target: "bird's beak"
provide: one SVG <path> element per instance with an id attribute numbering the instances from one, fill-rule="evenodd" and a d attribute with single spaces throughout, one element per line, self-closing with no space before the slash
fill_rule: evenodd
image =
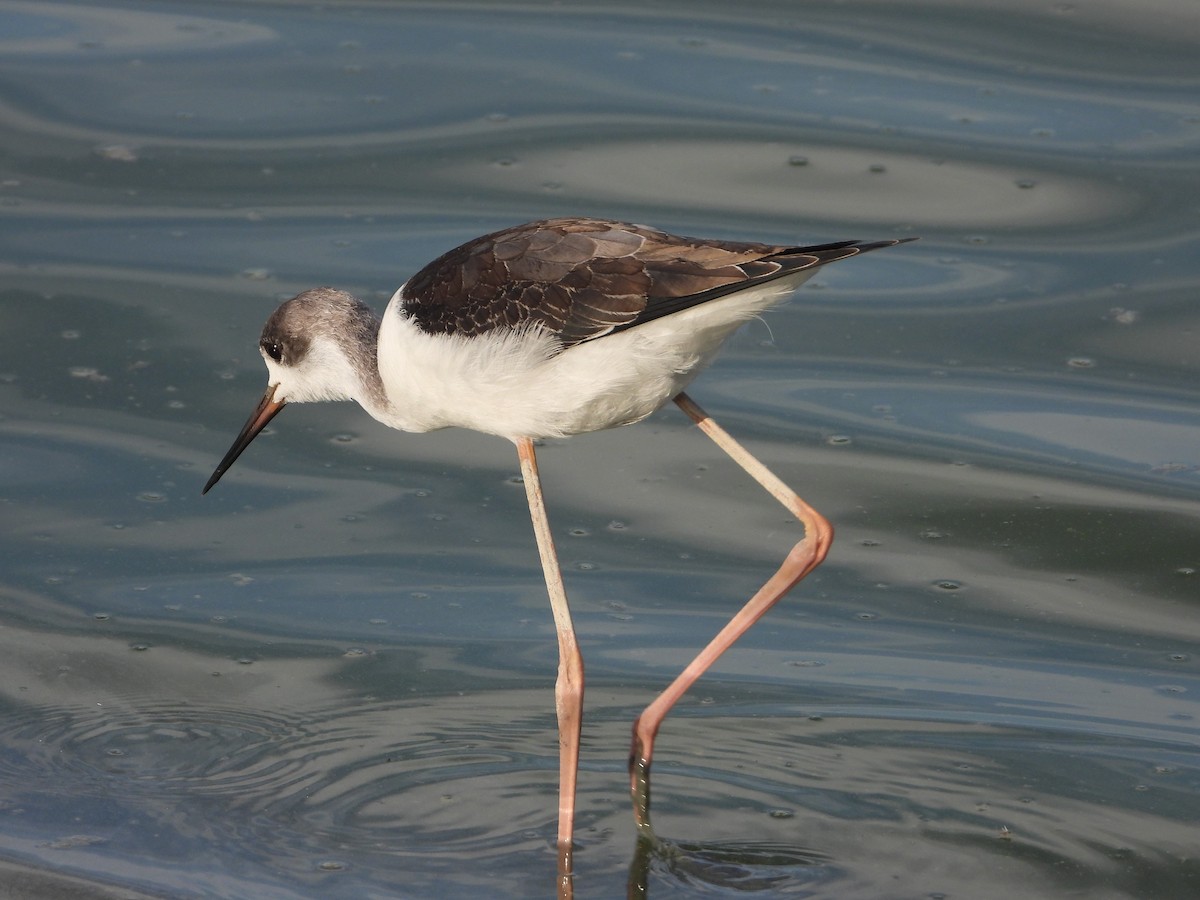
<path id="1" fill-rule="evenodd" d="M 277 385 L 268 385 L 266 391 L 228 451 L 215 470 L 203 489 L 202 494 L 207 493 L 219 480 L 251 442 L 284 406 L 286 401 L 273 399 Z"/>

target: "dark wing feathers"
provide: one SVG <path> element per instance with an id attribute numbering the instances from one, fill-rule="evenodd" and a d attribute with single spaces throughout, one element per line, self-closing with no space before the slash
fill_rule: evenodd
<path id="1" fill-rule="evenodd" d="M 698 240 L 675 236 L 643 226 L 584 218 L 530 222 L 472 240 L 430 263 L 408 281 L 402 295 L 402 310 L 425 332 L 473 336 L 498 328 L 542 327 L 555 335 L 565 347 L 646 322 L 790 273 L 899 242 L 885 241 L 868 244 L 851 241 L 795 249 L 755 243 Z"/>

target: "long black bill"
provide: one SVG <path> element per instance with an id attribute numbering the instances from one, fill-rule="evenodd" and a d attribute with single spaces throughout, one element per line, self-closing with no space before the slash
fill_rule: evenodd
<path id="1" fill-rule="evenodd" d="M 206 494 L 220 479 L 252 441 L 284 406 L 286 401 L 274 399 L 275 385 L 269 385 L 262 398 L 228 451 L 215 470 L 203 489 L 201 494 Z"/>

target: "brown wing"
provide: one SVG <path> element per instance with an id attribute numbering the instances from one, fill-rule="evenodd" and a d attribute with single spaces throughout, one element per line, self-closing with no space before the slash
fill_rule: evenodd
<path id="1" fill-rule="evenodd" d="M 527 223 L 472 240 L 430 263 L 408 281 L 401 296 L 404 311 L 425 332 L 476 335 L 495 329 L 539 326 L 556 335 L 565 347 L 651 320 L 783 275 L 897 242 L 890 241 L 868 244 L 845 242 L 806 248 L 790 248 L 753 243 L 700 240 L 676 236 L 643 226 L 586 218 L 564 218 Z"/>

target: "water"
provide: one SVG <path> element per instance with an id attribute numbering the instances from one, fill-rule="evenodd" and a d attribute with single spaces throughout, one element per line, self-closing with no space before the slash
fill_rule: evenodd
<path id="1" fill-rule="evenodd" d="M 499 440 L 462 432 L 399 436 L 348 405 L 288 409 L 207 498 L 198 491 L 263 388 L 255 335 L 275 303 L 305 287 L 334 283 L 381 305 L 404 277 L 453 244 L 503 225 L 547 215 L 587 213 L 643 221 L 684 233 L 786 242 L 921 235 L 921 241 L 827 269 L 790 303 L 739 333 L 693 395 L 838 526 L 832 557 L 702 681 L 665 725 L 656 754 L 655 826 L 670 846 L 651 858 L 636 854 L 624 769 L 629 722 L 787 551 L 797 527 L 672 409 L 636 427 L 552 444 L 541 453 L 550 506 L 589 670 L 576 874 L 579 897 L 620 897 L 631 880 L 652 896 L 1191 898 L 1199 892 L 1200 430 L 1195 198 L 1200 194 L 1200 13 L 1187 1 L 1140 4 L 757 4 L 755 18 L 726 4 L 556 5 L 0 3 L 0 342 L 0 627 L 0 893 L 24 897 L 519 897 L 552 893 L 556 758 L 551 691 L 556 650 L 512 449 Z"/>

